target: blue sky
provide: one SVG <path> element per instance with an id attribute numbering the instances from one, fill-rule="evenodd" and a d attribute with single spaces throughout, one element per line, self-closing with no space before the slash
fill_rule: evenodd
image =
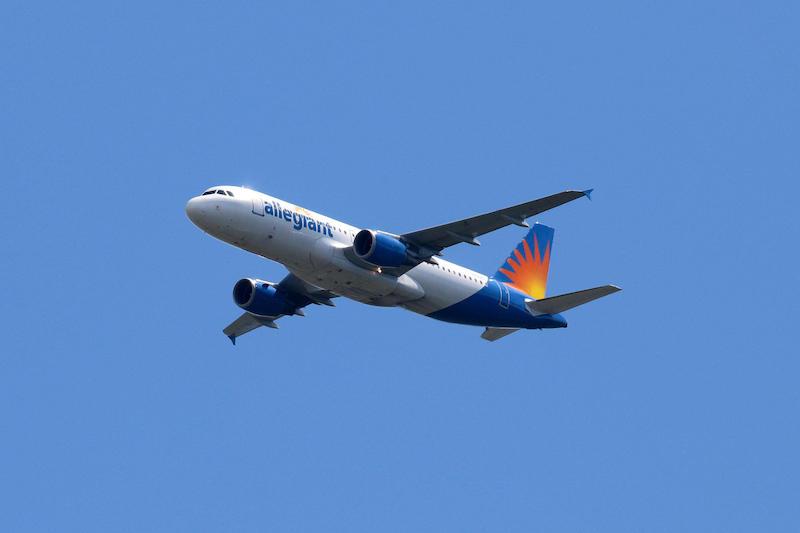
<path id="1" fill-rule="evenodd" d="M 9 1 L 0 6 L 0 169 L 7 197 L 2 212 L 3 334 L 0 362 L 0 529 L 7 531 L 796 531 L 800 526 L 800 397 L 794 332 L 798 315 L 797 220 L 800 66 L 796 2 L 422 3 L 38 3 Z M 569 313 L 567 330 L 518 333 L 491 345 L 479 339 L 480 329 L 435 322 L 404 311 L 375 309 L 347 301 L 281 322 L 281 330 L 254 332 L 233 348 L 219 330 L 239 314 L 229 294 L 239 277 L 282 278 L 283 268 L 210 239 L 190 224 L 183 212 L 186 199 L 215 183 L 246 185 L 361 226 L 406 232 L 571 188 L 595 188 L 594 200 L 574 202 L 537 218 L 556 228 L 549 287 L 551 294 L 612 282 L 625 291 Z M 450 248 L 447 257 L 483 272 L 493 273 L 522 235 L 517 227 L 484 236 L 482 248 Z"/>

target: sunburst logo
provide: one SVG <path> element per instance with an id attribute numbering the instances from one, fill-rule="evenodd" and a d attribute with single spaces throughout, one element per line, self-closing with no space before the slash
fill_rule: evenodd
<path id="1" fill-rule="evenodd" d="M 537 299 L 545 298 L 548 273 L 554 229 L 536 223 L 525 239 L 513 250 L 511 255 L 499 269 L 496 277 L 507 284 Z"/>

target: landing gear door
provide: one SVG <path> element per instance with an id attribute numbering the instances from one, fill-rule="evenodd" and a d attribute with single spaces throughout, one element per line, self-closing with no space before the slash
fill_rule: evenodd
<path id="1" fill-rule="evenodd" d="M 263 200 L 260 197 L 254 196 L 252 198 L 252 212 L 257 215 L 261 216 L 265 216 L 265 205 Z"/>

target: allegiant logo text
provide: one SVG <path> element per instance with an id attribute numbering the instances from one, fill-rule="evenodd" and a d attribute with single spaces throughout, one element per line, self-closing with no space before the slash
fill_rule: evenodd
<path id="1" fill-rule="evenodd" d="M 265 202 L 265 213 L 291 223 L 292 223 L 295 230 L 300 230 L 303 228 L 332 237 L 332 229 L 330 224 L 310 217 L 304 214 L 298 212 L 294 212 L 281 206 L 277 201 Z"/>

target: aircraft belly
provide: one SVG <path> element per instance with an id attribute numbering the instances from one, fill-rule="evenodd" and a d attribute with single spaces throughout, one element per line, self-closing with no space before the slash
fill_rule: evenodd
<path id="1" fill-rule="evenodd" d="M 462 301 L 478 292 L 484 286 L 468 279 L 454 277 L 427 263 L 423 263 L 406 273 L 421 286 L 425 293 L 425 298 L 405 303 L 403 307 L 414 312 L 426 315 L 448 307 Z"/>
<path id="2" fill-rule="evenodd" d="M 407 275 L 396 277 L 365 269 L 352 263 L 343 253 L 346 246 L 321 237 L 310 248 L 307 269 L 300 269 L 296 274 L 308 282 L 346 297 L 368 304 L 382 306 L 392 306 L 424 297 L 424 291 L 418 283 Z"/>

